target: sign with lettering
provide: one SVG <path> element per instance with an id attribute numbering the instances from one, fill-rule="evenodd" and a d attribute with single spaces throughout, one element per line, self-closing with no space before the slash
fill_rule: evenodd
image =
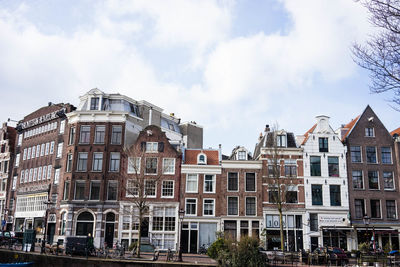
<path id="1" fill-rule="evenodd" d="M 24 187 L 18 188 L 17 193 L 20 194 L 31 192 L 46 191 L 48 190 L 49 186 L 48 184 L 41 184 L 37 185 L 33 185 L 28 187 Z"/>
<path id="2" fill-rule="evenodd" d="M 331 226 L 335 225 L 336 226 L 345 226 L 346 224 L 346 216 L 344 215 L 319 215 L 319 224 L 322 226 L 328 225 Z"/>
<path id="3" fill-rule="evenodd" d="M 57 113 L 60 112 L 65 112 L 66 110 L 66 108 L 61 108 L 61 109 L 44 115 L 25 122 L 23 122 L 20 124 L 23 130 L 24 129 L 43 123 L 44 122 L 45 122 L 58 118 Z"/>

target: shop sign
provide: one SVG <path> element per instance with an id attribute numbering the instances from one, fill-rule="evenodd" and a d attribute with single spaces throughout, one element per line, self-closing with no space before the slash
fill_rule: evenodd
<path id="1" fill-rule="evenodd" d="M 17 193 L 19 194 L 31 192 L 43 191 L 47 191 L 49 187 L 47 184 L 42 184 L 38 185 L 33 185 L 28 187 L 24 187 L 18 188 Z"/>
<path id="2" fill-rule="evenodd" d="M 346 217 L 344 216 L 326 215 L 319 215 L 319 224 L 323 226 L 326 225 L 336 225 L 334 226 L 346 225 Z"/>
<path id="3" fill-rule="evenodd" d="M 66 110 L 66 108 L 62 108 L 62 109 L 52 112 L 25 122 L 23 122 L 20 124 L 23 130 L 24 129 L 43 123 L 57 118 L 58 118 L 57 113 L 61 111 L 61 112 L 65 112 Z"/>

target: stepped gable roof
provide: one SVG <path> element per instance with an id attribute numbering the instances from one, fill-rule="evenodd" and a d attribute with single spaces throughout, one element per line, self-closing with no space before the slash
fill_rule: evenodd
<path id="1" fill-rule="evenodd" d="M 400 136 L 400 127 L 396 129 L 389 133 L 392 135 L 393 136 L 396 134 Z"/>
<path id="2" fill-rule="evenodd" d="M 198 155 L 203 152 L 207 157 L 207 164 L 205 165 L 219 165 L 219 151 L 217 150 L 196 149 L 188 149 L 186 150 L 185 151 L 185 164 L 190 164 L 197 165 L 198 163 L 197 158 L 198 160 Z"/>
<path id="3" fill-rule="evenodd" d="M 348 129 L 347 131 L 342 138 L 342 141 L 344 141 L 347 136 L 348 136 L 355 125 L 357 121 L 358 121 L 361 116 L 362 115 L 358 115 L 357 117 L 352 120 L 347 124 L 342 128 L 344 128 Z"/>
<path id="4" fill-rule="evenodd" d="M 304 135 L 305 137 L 301 145 L 304 145 L 308 139 L 309 135 L 309 134 L 313 132 L 317 125 L 318 124 L 314 124 Z"/>

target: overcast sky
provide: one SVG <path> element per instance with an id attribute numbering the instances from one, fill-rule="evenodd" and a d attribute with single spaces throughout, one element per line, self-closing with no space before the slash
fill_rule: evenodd
<path id="1" fill-rule="evenodd" d="M 386 101 L 391 95 L 371 95 L 368 88 L 370 81 L 367 73 L 354 64 L 351 58 L 350 47 L 354 41 L 363 42 L 373 30 L 368 23 L 366 10 L 353 0 L 239 0 L 235 1 L 187 0 L 98 1 L 94 0 L 69 1 L 32 0 L 26 1 L 0 0 L 0 88 L 1 92 L 0 121 L 10 118 L 17 120 L 49 102 L 68 102 L 77 106 L 79 96 L 96 87 L 108 93 L 122 93 L 136 100 L 146 100 L 163 108 L 166 113 L 173 112 L 184 121 L 195 121 L 204 127 L 204 147 L 217 147 L 221 142 L 224 153 L 228 154 L 237 145 L 245 145 L 251 152 L 266 124 L 278 123 L 280 127 L 297 134 L 303 134 L 315 123 L 315 116 L 323 114 L 331 117 L 331 126 L 335 129 L 360 114 L 369 103 L 390 131 L 400 126 L 400 114 L 392 109 Z"/>

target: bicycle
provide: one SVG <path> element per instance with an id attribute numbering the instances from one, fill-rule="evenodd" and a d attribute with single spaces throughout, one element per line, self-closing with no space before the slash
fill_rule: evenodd
<path id="1" fill-rule="evenodd" d="M 113 251 L 111 256 L 113 257 L 111 258 L 123 258 L 125 254 L 125 248 L 121 245 L 117 241 L 114 246 Z"/>
<path id="2" fill-rule="evenodd" d="M 178 261 L 178 251 L 174 251 L 176 252 L 172 251 L 169 247 L 167 253 L 167 261 Z"/>

